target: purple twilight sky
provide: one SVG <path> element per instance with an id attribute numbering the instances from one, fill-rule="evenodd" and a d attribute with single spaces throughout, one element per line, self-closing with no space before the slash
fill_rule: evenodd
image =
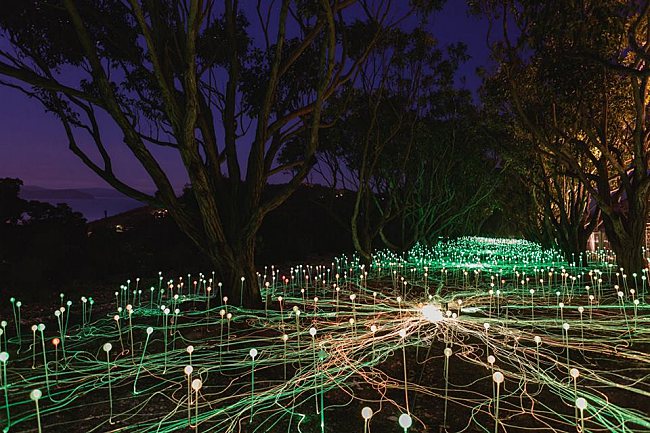
<path id="1" fill-rule="evenodd" d="M 39 103 L 12 89 L 0 85 L 0 177 L 17 177 L 22 179 L 26 185 L 35 185 L 50 188 L 108 187 L 108 185 L 83 164 L 68 148 L 63 128 L 52 114 L 46 113 Z M 430 30 L 442 45 L 459 41 L 467 43 L 471 60 L 463 66 L 459 74 L 465 77 L 465 86 L 474 92 L 481 83 L 475 72 L 476 67 L 488 65 L 488 52 L 485 40 L 488 25 L 486 20 L 467 16 L 466 0 L 448 0 L 444 9 L 431 20 Z M 146 175 L 139 167 L 122 141 L 119 132 L 107 128 L 105 132 L 105 142 L 115 146 L 113 154 L 118 173 L 131 185 L 148 190 L 153 189 Z M 174 185 L 179 188 L 185 184 L 186 177 L 177 155 L 172 151 L 157 151 L 156 155 L 162 166 L 166 168 Z"/>

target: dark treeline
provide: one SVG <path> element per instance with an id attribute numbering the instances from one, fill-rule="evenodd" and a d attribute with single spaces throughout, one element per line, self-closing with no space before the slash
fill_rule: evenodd
<path id="1" fill-rule="evenodd" d="M 168 275 L 182 275 L 186 273 L 207 272 L 211 270 L 210 263 L 167 214 L 148 207 L 133 210 L 120 215 L 90 223 L 64 203 L 53 205 L 44 202 L 23 200 L 19 196 L 22 180 L 6 178 L 0 180 L 0 287 L 3 293 L 20 294 L 21 299 L 37 298 L 45 293 L 95 285 L 120 284 L 128 278 L 157 278 L 158 270 Z M 353 249 L 349 233 L 342 230 L 322 206 L 330 190 L 315 186 L 302 188 L 266 220 L 256 239 L 258 245 L 256 261 L 260 266 L 273 264 L 277 265 L 300 261 L 307 257 L 330 257 L 341 252 L 349 252 Z M 336 200 L 338 213 L 350 213 L 351 203 L 349 194 L 340 194 Z"/>

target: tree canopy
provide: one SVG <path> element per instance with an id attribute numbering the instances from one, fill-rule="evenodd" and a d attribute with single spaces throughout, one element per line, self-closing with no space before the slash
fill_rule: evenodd
<path id="1" fill-rule="evenodd" d="M 10 3 L 0 12 L 0 29 L 3 41 L 0 51 L 0 82 L 37 99 L 60 120 L 72 152 L 110 185 L 129 196 L 149 204 L 166 208 L 179 226 L 214 264 L 234 301 L 252 304 L 260 301 L 253 265 L 255 235 L 265 215 L 280 205 L 303 182 L 313 164 L 323 120 L 323 112 L 331 98 L 355 80 L 381 35 L 417 12 L 426 15 L 441 4 L 437 1 L 418 1 L 397 8 L 392 2 L 341 0 L 261 2 L 240 4 L 237 0 L 94 1 L 50 0 Z M 115 143 L 106 143 L 104 131 L 107 121 L 122 132 L 124 145 L 150 177 L 156 193 L 139 190 L 122 179 L 114 165 Z M 196 213 L 183 204 L 156 156 L 156 148 L 174 149 L 185 168 L 197 205 Z M 291 168 L 293 174 L 285 187 L 264 195 L 270 176 Z M 277 156 L 285 146 L 301 143 L 300 157 L 288 165 L 278 163 Z"/>

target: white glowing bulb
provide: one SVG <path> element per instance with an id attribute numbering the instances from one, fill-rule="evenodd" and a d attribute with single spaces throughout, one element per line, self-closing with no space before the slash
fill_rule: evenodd
<path id="1" fill-rule="evenodd" d="M 309 334 L 313 337 L 316 335 L 317 331 L 315 327 L 311 327 L 309 330 Z"/>
<path id="2" fill-rule="evenodd" d="M 112 344 L 110 343 L 106 343 L 103 345 L 103 349 L 105 352 L 109 352 L 112 348 Z"/>
<path id="3" fill-rule="evenodd" d="M 365 420 L 369 420 L 372 417 L 373 413 L 372 409 L 368 407 L 364 407 L 361 411 L 362 418 Z"/>
<path id="4" fill-rule="evenodd" d="M 576 379 L 578 378 L 580 374 L 578 369 L 574 368 L 573 368 L 571 369 L 570 370 L 570 374 L 572 378 Z"/>
<path id="5" fill-rule="evenodd" d="M 42 396 L 42 392 L 38 389 L 35 389 L 30 392 L 30 399 L 34 401 L 35 401 L 39 400 Z"/>
<path id="6" fill-rule="evenodd" d="M 188 376 L 190 376 L 193 371 L 193 367 L 191 365 L 187 365 L 184 369 L 184 373 Z"/>
<path id="7" fill-rule="evenodd" d="M 504 380 L 504 375 L 500 372 L 498 371 L 493 374 L 493 379 L 495 383 L 499 384 L 503 382 Z"/>
<path id="8" fill-rule="evenodd" d="M 148 327 L 146 330 L 147 334 L 149 335 L 153 333 L 153 329 L 152 327 Z"/>
<path id="9" fill-rule="evenodd" d="M 250 348 L 249 354 L 253 359 L 258 355 L 258 351 L 254 348 L 252 348 L 251 350 Z"/>
<path id="10" fill-rule="evenodd" d="M 408 429 L 412 424 L 412 419 L 410 415 L 406 414 L 401 414 L 398 421 L 400 426 L 405 429 Z"/>
<path id="11" fill-rule="evenodd" d="M 444 352 L 444 354 L 447 358 L 451 356 L 452 354 L 452 349 L 450 348 L 445 348 L 443 352 Z"/>
<path id="12" fill-rule="evenodd" d="M 202 380 L 197 378 L 192 381 L 191 386 L 194 391 L 196 391 L 200 390 L 202 386 Z"/>
<path id="13" fill-rule="evenodd" d="M 580 397 L 576 399 L 575 403 L 576 407 L 582 411 L 583 410 L 587 407 L 587 402 L 584 398 Z"/>
<path id="14" fill-rule="evenodd" d="M 431 304 L 426 304 L 421 310 L 423 316 L 428 322 L 435 323 L 443 320 L 443 315 L 439 308 Z"/>

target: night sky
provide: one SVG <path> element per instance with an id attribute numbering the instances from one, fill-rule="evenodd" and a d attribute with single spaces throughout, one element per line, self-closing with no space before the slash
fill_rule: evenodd
<path id="1" fill-rule="evenodd" d="M 19 177 L 27 184 L 50 188 L 109 187 L 106 183 L 84 166 L 80 160 L 68 150 L 63 128 L 53 115 L 46 113 L 39 103 L 12 89 L 0 85 L 0 177 Z M 467 16 L 465 0 L 448 0 L 445 9 L 431 20 L 430 29 L 441 45 L 461 41 L 467 44 L 471 60 L 463 66 L 460 75 L 465 77 L 465 87 L 474 92 L 481 83 L 475 72 L 476 67 L 488 65 L 488 56 L 485 38 L 487 31 L 487 21 Z M 151 191 L 152 187 L 147 176 L 130 155 L 117 130 L 105 127 L 105 142 L 118 146 L 113 153 L 116 170 L 126 181 L 136 187 Z M 182 166 L 175 151 L 161 151 L 157 150 L 155 154 L 168 171 L 175 186 L 181 188 L 186 182 Z"/>

